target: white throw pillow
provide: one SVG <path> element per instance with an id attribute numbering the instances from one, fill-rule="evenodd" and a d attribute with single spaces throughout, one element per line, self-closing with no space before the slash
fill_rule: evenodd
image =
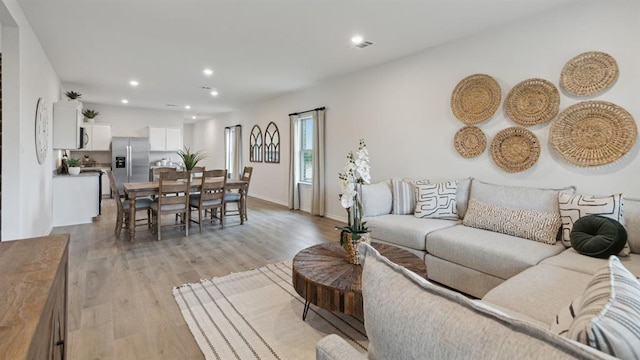
<path id="1" fill-rule="evenodd" d="M 390 183 L 390 181 L 384 181 L 373 184 L 362 186 L 362 202 L 364 213 L 364 217 L 368 217 L 382 215 L 391 213 L 392 203 L 392 193 Z"/>
<path id="2" fill-rule="evenodd" d="M 569 329 L 568 337 L 606 353 L 622 359 L 640 359 L 640 281 L 623 266 L 617 257 L 611 256 L 607 265 L 597 271 L 582 295 L 581 304 L 576 316 Z"/>
<path id="3" fill-rule="evenodd" d="M 560 192 L 558 198 L 559 209 L 562 221 L 562 242 L 565 247 L 571 247 L 570 234 L 574 223 L 580 218 L 589 215 L 597 215 L 613 219 L 619 222 L 624 226 L 623 207 L 624 199 L 622 194 L 615 194 L 608 196 L 595 196 L 575 194 L 571 194 Z M 617 256 L 628 256 L 631 251 L 627 242 L 624 248 Z"/>
<path id="4" fill-rule="evenodd" d="M 419 218 L 428 218 L 452 220 L 458 220 L 456 201 L 457 187 L 458 181 L 447 181 L 434 184 L 416 184 L 416 203 L 414 215 Z"/>

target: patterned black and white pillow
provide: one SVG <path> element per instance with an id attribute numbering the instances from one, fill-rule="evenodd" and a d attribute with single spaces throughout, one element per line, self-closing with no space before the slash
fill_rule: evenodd
<path id="1" fill-rule="evenodd" d="M 446 181 L 433 184 L 416 184 L 416 203 L 414 215 L 419 218 L 430 218 L 450 220 L 458 220 L 456 201 L 457 187 L 458 181 Z"/>
<path id="2" fill-rule="evenodd" d="M 611 256 L 607 265 L 596 272 L 582 295 L 581 304 L 569 329 L 568 338 L 575 340 L 621 359 L 640 358 L 640 281 L 623 266 L 617 257 Z"/>
<path id="3" fill-rule="evenodd" d="M 565 247 L 571 247 L 570 234 L 574 223 L 580 218 L 589 215 L 598 215 L 610 218 L 620 222 L 624 227 L 623 207 L 624 199 L 622 194 L 615 194 L 608 196 L 594 196 L 575 194 L 571 194 L 560 192 L 558 196 L 558 202 L 560 214 L 562 222 L 562 242 Z M 618 256 L 628 256 L 630 252 L 628 242 Z"/>

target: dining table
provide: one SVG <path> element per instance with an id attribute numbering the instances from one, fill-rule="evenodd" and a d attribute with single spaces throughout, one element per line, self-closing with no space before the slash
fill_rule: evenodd
<path id="1" fill-rule="evenodd" d="M 129 209 L 128 224 L 130 241 L 135 241 L 135 218 L 136 214 L 135 201 L 139 198 L 159 195 L 159 181 L 153 181 L 151 182 L 140 182 L 122 183 L 126 198 L 129 202 Z M 248 185 L 247 181 L 239 179 L 227 179 L 225 189 L 230 190 L 237 189 L 241 196 L 239 205 L 246 209 L 246 189 Z M 201 181 L 191 182 L 190 191 L 198 191 L 201 185 Z M 243 218 L 241 215 L 241 224 L 243 224 Z"/>

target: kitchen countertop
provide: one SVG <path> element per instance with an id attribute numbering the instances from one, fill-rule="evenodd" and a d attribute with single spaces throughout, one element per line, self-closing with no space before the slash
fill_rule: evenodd
<path id="1" fill-rule="evenodd" d="M 61 174 L 56 174 L 55 172 L 53 176 L 54 178 L 59 177 L 68 177 L 66 178 L 72 177 L 70 178 L 80 177 L 99 176 L 99 173 L 97 172 L 88 172 L 82 173 L 82 171 L 79 175 Z"/>

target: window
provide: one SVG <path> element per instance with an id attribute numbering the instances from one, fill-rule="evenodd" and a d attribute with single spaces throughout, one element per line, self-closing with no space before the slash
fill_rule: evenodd
<path id="1" fill-rule="evenodd" d="M 313 138 L 313 121 L 311 117 L 299 119 L 299 124 L 300 134 L 299 141 L 300 145 L 299 149 L 299 168 L 300 182 L 312 183 L 312 160 Z"/>

